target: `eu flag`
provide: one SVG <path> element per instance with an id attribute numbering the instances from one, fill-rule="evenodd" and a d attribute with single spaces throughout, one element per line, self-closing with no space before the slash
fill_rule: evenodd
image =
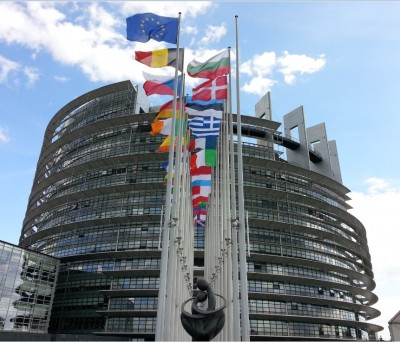
<path id="1" fill-rule="evenodd" d="M 147 42 L 151 39 L 158 41 L 163 41 L 174 44 L 177 44 L 178 22 L 178 18 L 165 17 L 150 13 L 144 13 L 140 14 L 136 14 L 126 19 L 127 25 L 127 39 L 131 41 Z"/>

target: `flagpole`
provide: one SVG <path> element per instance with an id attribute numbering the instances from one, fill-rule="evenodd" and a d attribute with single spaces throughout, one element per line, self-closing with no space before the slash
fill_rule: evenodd
<path id="1" fill-rule="evenodd" d="M 241 315 L 242 341 L 250 341 L 249 311 L 248 302 L 247 266 L 246 253 L 245 217 L 244 212 L 244 200 L 243 177 L 242 143 L 241 130 L 240 96 L 239 88 L 240 84 L 239 79 L 239 56 L 238 33 L 238 15 L 235 16 L 236 36 L 236 82 L 237 104 L 237 140 L 238 162 L 238 182 L 239 228 L 239 255 L 240 269 Z"/>
<path id="2" fill-rule="evenodd" d="M 165 315 L 164 324 L 164 333 L 165 339 L 171 340 L 175 340 L 179 330 L 184 328 L 180 325 L 173 322 L 179 321 L 179 315 L 177 315 L 177 307 L 175 302 L 181 292 L 177 291 L 181 273 L 177 271 L 177 249 L 182 246 L 177 246 L 181 241 L 182 236 L 179 236 L 180 226 L 185 225 L 180 214 L 181 205 L 182 185 L 182 132 L 184 120 L 184 113 L 179 113 L 178 123 L 177 127 L 178 131 L 176 135 L 173 136 L 173 143 L 171 144 L 174 150 L 176 150 L 175 155 L 174 182 L 171 214 L 176 226 L 170 231 L 168 268 L 166 286 L 167 293 L 166 304 L 166 312 L 171 313 Z M 181 89 L 179 89 L 180 95 L 183 93 L 184 85 L 184 75 L 182 75 Z M 176 116 L 174 112 L 172 114 Z"/>
<path id="3" fill-rule="evenodd" d="M 235 164 L 233 124 L 232 103 L 232 82 L 231 69 L 229 75 L 228 89 L 229 99 L 228 103 L 229 123 L 230 147 L 230 161 L 231 206 L 232 234 L 231 233 L 232 243 L 232 273 L 233 295 L 233 308 L 234 322 L 240 322 L 239 293 L 239 282 L 238 271 L 239 271 L 238 262 L 237 229 L 233 225 L 233 223 L 236 219 L 236 187 Z M 233 337 L 234 341 L 240 341 L 240 324 L 233 324 Z M 231 49 L 229 46 L 229 65 L 231 65 Z"/>
<path id="4" fill-rule="evenodd" d="M 168 260 L 169 256 L 168 252 L 170 225 L 174 224 L 171 219 L 171 202 L 173 194 L 172 193 L 172 178 L 174 157 L 175 135 L 176 106 L 178 83 L 178 72 L 180 53 L 179 47 L 180 39 L 180 27 L 181 13 L 179 11 L 177 37 L 177 66 L 175 70 L 175 75 L 174 90 L 171 135 L 171 141 L 169 149 L 168 170 L 165 209 L 161 257 L 160 274 L 160 284 L 158 298 L 158 305 L 156 325 L 156 332 L 155 341 L 161 341 L 166 340 L 164 337 L 164 323 L 166 307 L 165 306 L 166 302 L 167 272 Z"/>

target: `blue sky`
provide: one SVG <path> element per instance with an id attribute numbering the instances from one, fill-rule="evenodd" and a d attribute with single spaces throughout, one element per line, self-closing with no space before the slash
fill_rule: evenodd
<path id="1" fill-rule="evenodd" d="M 382 336 L 389 340 L 387 322 L 399 309 L 400 265 L 396 264 L 396 213 L 400 205 L 400 162 L 396 154 L 400 101 L 400 3 L 391 1 L 285 2 L 139 2 L 0 2 L 0 181 L 1 207 L 0 239 L 17 244 L 46 125 L 59 109 L 79 95 L 103 85 L 128 79 L 137 84 L 143 83 L 142 72 L 146 67 L 134 61 L 134 50 L 145 51 L 170 46 L 160 42 L 135 43 L 125 39 L 125 18 L 133 14 L 147 12 L 176 17 L 178 12 L 182 12 L 181 46 L 185 47 L 185 63 L 190 62 L 193 58 L 204 59 L 229 46 L 235 49 L 235 15 L 239 15 L 239 61 L 242 114 L 254 115 L 254 105 L 265 92 L 271 91 L 273 120 L 282 121 L 283 115 L 300 106 L 304 107 L 307 127 L 325 121 L 329 140 L 337 142 L 343 181 L 351 190 L 352 213 L 364 223 L 367 231 L 377 285 L 376 292 L 380 298 L 376 308 L 382 311 L 382 316 L 374 322 L 385 327 Z M 150 104 L 160 104 L 163 99 L 152 96 Z M 192 78 L 187 84 L 188 92 L 196 82 Z"/>

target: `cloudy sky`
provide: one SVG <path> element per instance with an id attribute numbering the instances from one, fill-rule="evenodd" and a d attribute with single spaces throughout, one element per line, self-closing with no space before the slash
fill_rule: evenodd
<path id="1" fill-rule="evenodd" d="M 400 227 L 395 217 L 400 207 L 400 164 L 396 151 L 398 138 L 400 98 L 400 3 L 388 1 L 289 2 L 153 2 L 149 1 L 111 2 L 3 2 L 0 6 L 0 180 L 1 207 L 0 239 L 14 243 L 18 240 L 45 128 L 50 119 L 59 109 L 79 95 L 103 85 L 128 79 L 137 85 L 143 82 L 141 71 L 147 69 L 132 58 L 135 50 L 145 51 L 169 46 L 152 40 L 146 44 L 127 41 L 125 37 L 125 18 L 135 13 L 152 12 L 160 15 L 176 17 L 181 11 L 181 46 L 185 47 L 185 63 L 197 58 L 203 60 L 230 45 L 235 51 L 235 15 L 238 15 L 241 110 L 244 115 L 254 115 L 254 105 L 267 91 L 271 91 L 273 120 L 282 121 L 283 115 L 300 106 L 304 107 L 308 127 L 325 121 L 329 140 L 337 141 L 343 181 L 351 190 L 352 213 L 364 223 L 367 231 L 377 285 L 376 292 L 381 299 L 375 306 L 383 315 L 373 322 L 385 327 L 381 337 L 389 339 L 387 323 L 400 309 L 399 293 L 400 267 L 396 260 L 397 231 Z M 162 99 L 152 96 L 150 104 L 160 104 Z M 187 84 L 188 91 L 196 82 L 190 78 Z"/>

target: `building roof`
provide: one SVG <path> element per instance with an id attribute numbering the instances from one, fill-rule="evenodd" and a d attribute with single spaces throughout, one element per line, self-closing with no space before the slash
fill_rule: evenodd
<path id="1" fill-rule="evenodd" d="M 398 311 L 393 317 L 393 318 L 389 320 L 388 324 L 400 324 L 400 311 Z"/>

